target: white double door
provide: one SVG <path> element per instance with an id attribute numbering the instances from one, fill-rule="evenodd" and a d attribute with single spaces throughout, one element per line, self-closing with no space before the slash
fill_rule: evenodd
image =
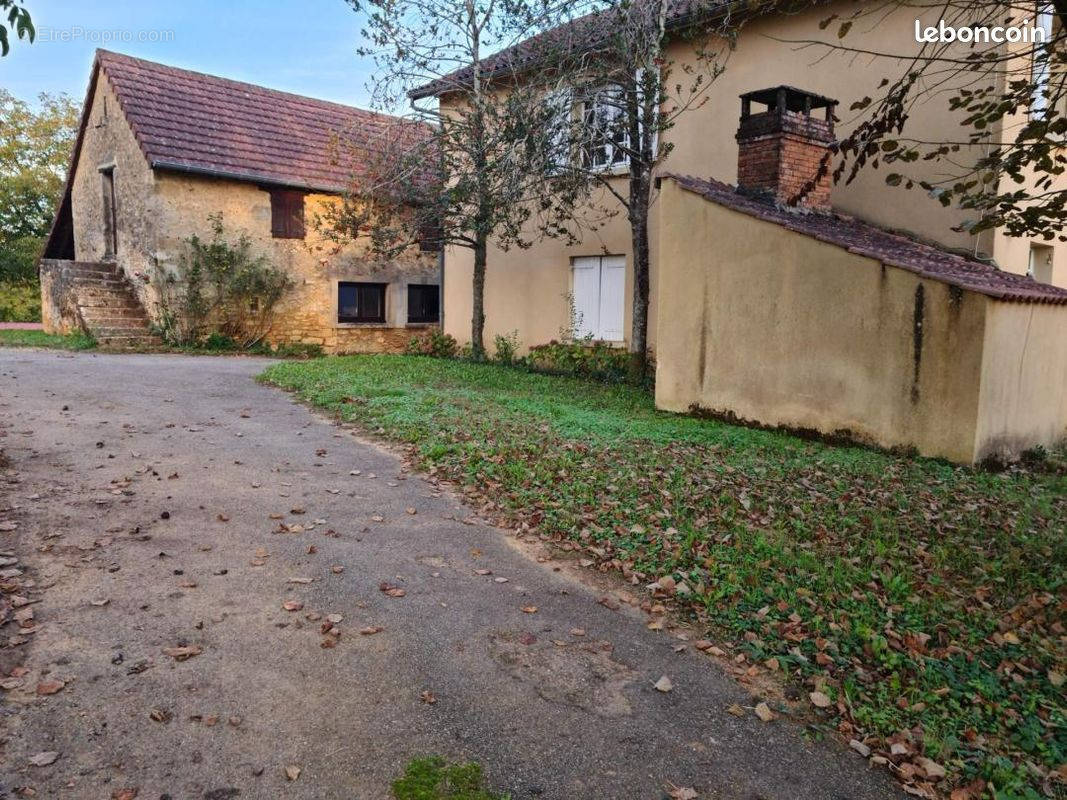
<path id="1" fill-rule="evenodd" d="M 573 299 L 578 318 L 577 333 L 579 337 L 591 336 L 594 340 L 623 341 L 625 289 L 625 256 L 595 256 L 590 257 L 577 257 L 572 260 L 573 280 Z"/>

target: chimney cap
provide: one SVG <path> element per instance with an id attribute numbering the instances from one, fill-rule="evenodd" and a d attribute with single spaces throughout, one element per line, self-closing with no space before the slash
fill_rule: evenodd
<path id="1" fill-rule="evenodd" d="M 767 106 L 771 110 L 784 110 L 809 114 L 811 110 L 822 108 L 827 109 L 827 118 L 830 119 L 833 107 L 839 104 L 837 100 L 793 87 L 785 85 L 748 92 L 740 95 L 744 112 L 748 111 L 750 102 L 757 102 Z M 780 101 L 784 108 L 779 108 Z"/>

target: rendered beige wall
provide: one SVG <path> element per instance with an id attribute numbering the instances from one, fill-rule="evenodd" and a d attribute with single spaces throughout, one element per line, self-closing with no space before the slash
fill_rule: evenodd
<path id="1" fill-rule="evenodd" d="M 174 271 L 186 249 L 185 240 L 193 234 L 211 238 L 209 215 L 221 212 L 228 239 L 235 240 L 243 231 L 252 239 L 254 253 L 265 255 L 271 264 L 286 271 L 297 285 L 278 308 L 269 338 L 272 343 L 295 342 L 321 345 L 329 352 L 401 351 L 413 334 L 426 327 L 406 325 L 406 287 L 408 283 L 437 284 L 440 280 L 437 254 L 412 251 L 388 263 L 372 257 L 362 245 L 351 245 L 337 253 L 315 233 L 312 221 L 333 198 L 311 193 L 305 199 L 306 238 L 302 240 L 272 238 L 270 193 L 254 184 L 179 173 L 153 172 L 148 166 L 102 71 L 93 97 L 79 162 L 72 186 L 72 204 L 76 257 L 78 261 L 97 261 L 104 257 L 103 189 L 98 167 L 113 163 L 117 212 L 117 264 L 126 273 L 150 315 L 158 314 L 158 293 L 154 287 L 163 273 Z M 385 325 L 337 323 L 337 283 L 342 280 L 388 282 Z"/>
<path id="2" fill-rule="evenodd" d="M 1067 306 L 990 302 L 986 322 L 976 450 L 976 461 L 991 456 L 1008 459 L 1035 445 L 1055 446 L 1067 437 Z"/>
<path id="3" fill-rule="evenodd" d="M 818 23 L 836 12 L 846 18 L 857 8 L 854 2 L 835 2 L 798 14 L 767 17 L 746 25 L 733 52 L 724 60 L 725 71 L 711 84 L 702 100 L 678 118 L 677 125 L 663 135 L 675 147 L 657 167 L 657 173 L 690 174 L 735 183 L 737 172 L 737 132 L 741 93 L 780 84 L 792 85 L 838 99 L 839 136 L 854 126 L 856 112 L 848 111 L 851 103 L 865 96 L 877 97 L 878 82 L 905 69 L 903 62 L 852 55 L 797 43 L 810 40 L 838 43 L 835 24 L 821 31 Z M 490 250 L 487 273 L 486 324 L 487 342 L 496 334 L 518 329 L 524 347 L 555 339 L 568 317 L 563 297 L 570 285 L 570 258 L 605 253 L 626 255 L 628 267 L 625 327 L 629 332 L 632 277 L 629 228 L 621 212 L 611 223 L 574 248 L 549 239 L 526 250 Z M 887 167 L 862 172 L 852 184 L 834 186 L 832 203 L 842 211 L 889 228 L 899 228 L 950 247 L 987 254 L 1008 271 L 1026 273 L 1030 242 L 987 233 L 977 237 L 952 231 L 968 214 L 943 207 L 921 191 L 886 186 Z M 856 23 L 843 44 L 858 49 L 873 46 L 880 51 L 914 52 L 914 7 Z M 464 343 L 470 338 L 470 252 L 456 249 L 447 253 L 444 298 L 447 331 Z M 947 111 L 947 98 L 942 94 L 914 106 L 906 129 L 910 136 L 936 141 L 959 139 L 963 130 Z M 670 45 L 667 56 L 675 61 L 673 82 L 684 81 L 683 66 L 695 67 L 692 42 Z M 650 343 L 656 348 L 656 294 L 658 234 L 654 215 L 651 231 L 653 256 Z M 1056 247 L 1054 283 L 1067 286 L 1067 246 Z M 914 168 L 927 170 L 926 178 L 944 177 L 947 169 L 922 161 Z M 933 9 L 919 19 L 937 20 Z M 625 192 L 625 178 L 615 179 Z M 608 200 L 603 205 L 621 211 Z"/>
<path id="4" fill-rule="evenodd" d="M 662 409 L 684 412 L 696 409 L 733 414 L 747 421 L 834 433 L 877 445 L 915 447 L 923 454 L 969 463 L 974 453 L 983 350 L 986 298 L 917 276 L 715 204 L 665 181 L 660 200 L 661 245 L 656 403 Z M 924 297 L 919 355 L 916 359 L 916 290 L 921 286 Z"/>

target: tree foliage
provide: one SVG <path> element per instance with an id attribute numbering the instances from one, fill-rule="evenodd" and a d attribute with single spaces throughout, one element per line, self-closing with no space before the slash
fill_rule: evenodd
<path id="1" fill-rule="evenodd" d="M 667 160 L 674 146 L 663 137 L 685 114 L 704 105 L 710 85 L 723 70 L 742 18 L 733 16 L 722 4 L 711 0 L 690 0 L 683 15 L 673 0 L 614 0 L 596 5 L 584 47 L 569 54 L 555 65 L 556 71 L 565 74 L 570 93 L 564 117 L 556 121 L 567 133 L 556 140 L 563 151 L 552 160 L 555 188 L 597 203 L 607 213 L 624 213 L 630 226 L 633 274 L 632 321 L 629 342 L 632 380 L 643 381 L 648 368 L 648 313 L 650 300 L 651 258 L 649 250 L 650 215 L 655 195 L 653 169 Z M 668 38 L 688 41 L 693 59 L 677 64 L 667 56 Z"/>
<path id="2" fill-rule="evenodd" d="M 175 273 L 160 271 L 156 280 L 159 297 L 159 317 L 163 336 L 169 343 L 183 345 L 197 343 L 213 332 L 229 338 L 245 349 L 261 342 L 269 330 L 277 304 L 294 285 L 287 273 L 271 265 L 265 256 L 253 253 L 251 239 L 243 232 L 233 244 L 228 239 L 221 214 L 209 215 L 212 232 L 211 239 L 205 240 L 194 234 L 186 240 L 186 249 Z"/>
<path id="3" fill-rule="evenodd" d="M 32 43 L 36 34 L 29 11 L 25 7 L 23 0 L 0 0 L 0 16 L 6 17 L 6 23 L 0 19 L 0 56 L 7 56 L 10 50 L 9 31 L 17 36 L 20 40 L 25 38 Z"/>
<path id="4" fill-rule="evenodd" d="M 0 88 L 0 242 L 26 236 L 44 236 L 51 226 L 76 136 L 79 118 L 79 105 L 65 94 L 53 95 L 41 93 L 35 107 Z"/>
<path id="5" fill-rule="evenodd" d="M 376 249 L 393 252 L 429 238 L 438 246 L 467 248 L 473 255 L 471 342 L 475 357 L 484 357 L 484 296 L 489 242 L 504 248 L 530 246 L 529 232 L 565 236 L 573 213 L 573 196 L 552 190 L 543 179 L 543 164 L 553 140 L 542 98 L 555 78 L 544 69 L 535 76 L 524 75 L 522 64 L 489 60 L 491 54 L 565 23 L 573 6 L 570 0 L 349 0 L 354 9 L 366 15 L 362 53 L 377 65 L 372 84 L 375 107 L 391 110 L 405 104 L 410 94 L 431 83 L 435 92 L 414 104 L 407 120 L 421 124 L 417 135 L 384 135 L 375 152 L 362 154 L 345 202 L 324 216 L 327 238 L 369 236 Z M 432 95 L 448 96 L 445 112 Z"/>
<path id="6" fill-rule="evenodd" d="M 1067 40 L 1065 34 L 1067 0 L 1047 4 L 1024 0 L 883 0 L 858 6 L 851 14 L 829 16 L 821 22 L 827 38 L 794 43 L 844 53 L 862 59 L 881 78 L 876 95 L 860 98 L 848 109 L 855 117 L 851 131 L 839 142 L 837 160 L 831 167 L 835 181 L 851 182 L 865 169 L 888 168 L 887 184 L 922 190 L 943 206 L 954 206 L 970 212 L 958 229 L 973 233 L 999 228 L 1011 235 L 1067 240 L 1067 184 L 1062 179 L 1067 163 L 1063 143 L 1067 128 Z M 901 19 L 930 18 L 932 8 L 950 28 L 1032 27 L 1043 19 L 1034 10 L 1043 11 L 1052 36 L 1044 42 L 1026 42 L 1009 46 L 991 41 L 968 43 L 935 41 L 918 43 L 916 52 L 904 54 L 877 47 L 855 45 L 855 30 L 865 22 L 875 24 L 894 13 Z M 917 103 L 939 103 L 946 113 L 959 121 L 959 135 L 951 140 L 927 141 L 915 134 L 907 125 Z M 774 3 L 766 3 L 765 11 L 774 12 Z"/>

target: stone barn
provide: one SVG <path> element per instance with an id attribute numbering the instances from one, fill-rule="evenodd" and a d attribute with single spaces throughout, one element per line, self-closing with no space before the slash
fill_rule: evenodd
<path id="1" fill-rule="evenodd" d="M 400 351 L 417 330 L 440 324 L 440 256 L 430 245 L 414 246 L 396 259 L 382 260 L 358 243 L 338 247 L 317 232 L 314 220 L 344 192 L 358 166 L 342 153 L 372 152 L 381 142 L 424 138 L 428 130 L 398 118 L 155 63 L 101 50 L 96 54 L 64 194 L 40 266 L 45 330 L 63 332 L 81 328 L 110 345 L 140 345 L 159 342 L 153 331 L 161 313 L 159 288 L 180 263 L 192 234 L 211 239 L 211 216 L 221 214 L 227 235 L 249 237 L 252 252 L 289 275 L 294 286 L 276 306 L 267 341 L 318 345 L 330 353 Z"/>

